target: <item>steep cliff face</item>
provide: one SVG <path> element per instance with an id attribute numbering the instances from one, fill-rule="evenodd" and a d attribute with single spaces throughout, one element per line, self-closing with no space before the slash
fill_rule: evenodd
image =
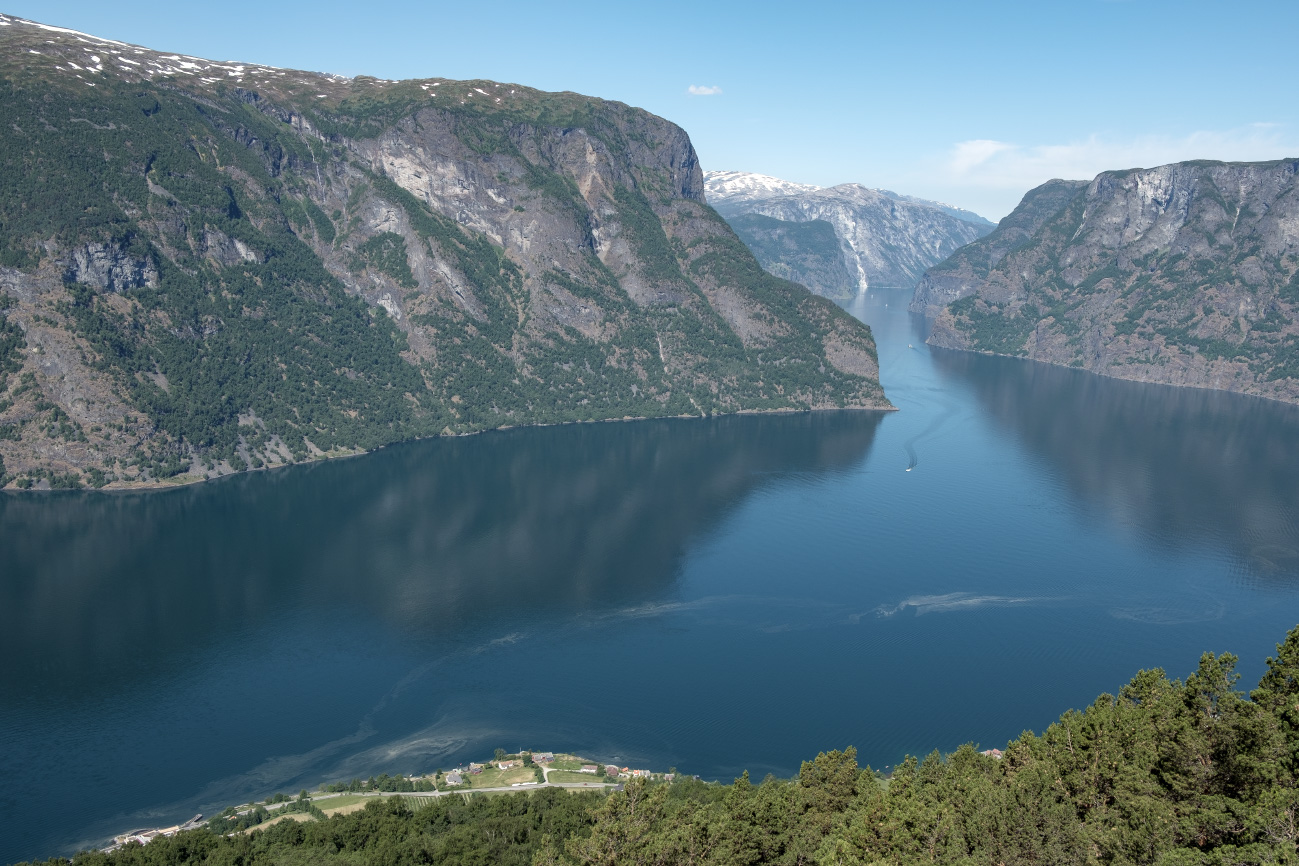
<path id="1" fill-rule="evenodd" d="M 847 269 L 854 279 L 851 287 L 828 296 L 847 297 L 870 286 L 912 287 L 928 267 L 992 230 L 993 224 L 967 212 L 953 213 L 958 209 L 856 184 L 845 184 L 829 188 L 808 187 L 762 176 L 733 172 L 709 172 L 706 177 L 708 202 L 730 221 L 746 214 L 756 214 L 788 222 L 826 221 L 834 228 Z M 801 270 L 796 272 L 800 282 L 804 276 Z"/>
<path id="2" fill-rule="evenodd" d="M 1053 217 L 1086 185 L 1085 181 L 1052 180 L 1029 192 L 1014 211 L 1006 217 L 987 235 L 960 248 L 945 260 L 926 271 L 917 285 L 911 306 L 912 312 L 930 312 L 930 308 L 942 307 L 968 295 L 980 286 L 991 270 L 1011 251 L 1027 243 L 1047 220 Z"/>
<path id="3" fill-rule="evenodd" d="M 801 283 L 817 294 L 832 298 L 850 298 L 856 293 L 858 284 L 854 275 L 849 272 L 838 238 L 832 225 L 823 219 L 800 222 L 781 220 L 754 213 L 746 213 L 729 218 L 730 225 L 768 273 Z"/>
<path id="4" fill-rule="evenodd" d="M 399 439 L 523 424 L 671 415 L 888 405 L 879 387 L 870 331 L 823 299 L 765 273 L 722 219 L 704 203 L 702 173 L 687 135 L 663 119 L 617 103 L 484 81 L 352 79 L 170 55 L 0 16 L 0 370 L 0 474 L 13 484 L 151 483 L 170 476 L 207 477 L 244 468 L 364 450 Z"/>
<path id="5" fill-rule="evenodd" d="M 1299 403 L 1299 192 L 1296 188 L 1297 159 L 1263 163 L 1188 162 L 1147 169 L 1103 173 L 1089 183 L 1053 182 L 1027 195 L 1019 210 L 1004 222 L 1021 225 L 1022 233 L 1002 239 L 994 236 L 961 251 L 928 275 L 917 291 L 916 306 L 936 314 L 932 344 L 1021 356 L 1128 379 L 1231 390 Z"/>

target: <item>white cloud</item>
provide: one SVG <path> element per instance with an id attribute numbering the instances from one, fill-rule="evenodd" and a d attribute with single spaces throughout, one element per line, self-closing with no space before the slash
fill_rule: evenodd
<path id="1" fill-rule="evenodd" d="M 979 198 L 985 213 L 1003 214 L 1011 210 L 1026 191 L 1052 178 L 1088 180 L 1106 170 L 1153 166 L 1194 159 L 1215 159 L 1233 161 L 1257 161 L 1299 156 L 1299 137 L 1293 127 L 1260 122 L 1236 129 L 1198 131 L 1182 137 L 1153 135 L 1124 139 L 1095 135 L 1070 143 L 1027 145 L 987 139 L 960 141 L 951 147 L 940 172 L 953 190 L 949 198 L 966 200 Z"/>
<path id="2" fill-rule="evenodd" d="M 720 86 L 710 85 L 706 86 L 702 85 L 691 85 L 686 89 L 690 95 L 697 96 L 708 96 L 721 94 L 722 90 Z"/>
<path id="3" fill-rule="evenodd" d="M 951 169 L 959 174 L 968 172 L 992 159 L 999 153 L 1015 149 L 1015 145 L 988 139 L 978 139 L 956 143 L 951 160 Z"/>

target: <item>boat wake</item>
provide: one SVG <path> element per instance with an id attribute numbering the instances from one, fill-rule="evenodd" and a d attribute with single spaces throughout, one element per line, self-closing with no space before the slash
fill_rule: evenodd
<path id="1" fill-rule="evenodd" d="M 917 443 L 940 430 L 956 412 L 956 405 L 943 401 L 936 401 L 939 408 L 932 416 L 928 424 L 914 435 L 904 441 L 903 447 L 908 456 L 908 464 L 905 471 L 911 471 L 919 465 L 918 454 L 916 448 Z"/>
<path id="2" fill-rule="evenodd" d="M 960 611 L 989 607 L 1005 607 L 1031 605 L 1058 600 L 1041 597 L 1022 597 L 991 595 L 981 595 L 963 592 L 956 592 L 938 595 L 911 596 L 895 604 L 886 604 L 878 606 L 874 611 L 877 617 L 884 618 L 890 617 L 907 610 L 912 610 L 918 616 L 930 613 Z"/>

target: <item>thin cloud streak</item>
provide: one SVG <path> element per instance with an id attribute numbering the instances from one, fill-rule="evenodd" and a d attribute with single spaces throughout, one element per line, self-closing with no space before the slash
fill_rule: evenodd
<path id="1" fill-rule="evenodd" d="M 950 167 L 953 172 L 959 175 L 965 174 L 987 163 L 1001 153 L 1015 150 L 1016 146 L 1009 143 L 986 139 L 978 139 L 956 143 L 950 163 Z"/>
<path id="2" fill-rule="evenodd" d="M 690 85 L 687 89 L 688 94 L 695 96 L 705 96 L 720 95 L 722 92 L 722 87 L 714 85 Z"/>

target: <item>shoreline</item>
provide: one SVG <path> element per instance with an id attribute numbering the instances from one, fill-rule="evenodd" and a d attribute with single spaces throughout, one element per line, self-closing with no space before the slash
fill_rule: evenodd
<path id="1" fill-rule="evenodd" d="M 977 349 L 953 347 L 930 342 L 927 338 L 925 345 L 932 349 L 938 349 L 949 352 L 973 354 L 988 357 L 1004 358 L 1041 364 L 1059 369 L 1074 371 L 1113 380 L 1139 384 L 1191 390 L 1263 400 L 1288 406 L 1299 408 L 1299 396 L 1291 399 L 1264 394 L 1200 384 L 1184 383 L 1136 378 L 1117 374 L 1108 370 L 1100 371 L 1022 355 L 1013 355 Z"/>
<path id="2" fill-rule="evenodd" d="M 439 769 L 430 773 L 390 776 L 385 773 L 363 781 L 355 778 L 349 782 L 319 783 L 313 791 L 305 788 L 295 797 L 281 793 L 230 806 L 210 815 L 198 814 L 188 820 L 163 827 L 134 829 L 113 835 L 107 845 L 98 845 L 93 849 L 108 854 L 134 842 L 142 846 L 157 839 L 205 828 L 225 836 L 246 835 L 285 820 L 317 821 L 362 810 L 369 801 L 394 797 L 427 800 L 444 797 L 525 793 L 548 788 L 609 793 L 623 789 L 625 780 L 638 779 L 671 783 L 678 778 L 677 772 L 634 769 L 565 752 L 557 753 L 525 750 L 514 754 L 500 754 L 481 763 L 470 762 L 446 771 Z M 550 773 L 564 774 L 561 781 L 550 781 Z M 330 800 L 344 802 L 330 807 Z M 590 780 L 571 778 L 589 775 Z M 487 783 L 475 786 L 476 778 Z M 680 776 L 698 780 L 698 776 Z"/>
<path id="3" fill-rule="evenodd" d="M 885 406 L 820 407 L 807 409 L 747 409 L 709 415 L 684 414 L 680 415 L 645 416 L 509 425 L 459 433 L 450 433 L 401 439 L 367 450 L 336 454 L 324 453 L 299 461 L 269 465 L 208 477 L 195 477 L 191 475 L 180 475 L 158 481 L 138 481 L 112 482 L 101 488 L 44 489 L 7 486 L 0 488 L 0 494 L 41 494 L 74 492 L 79 493 L 139 493 L 183 489 L 207 482 L 257 473 L 338 460 L 363 457 L 388 447 L 417 442 L 476 436 L 500 431 L 614 423 L 626 423 L 661 420 L 705 420 L 711 418 L 746 416 L 809 414 L 821 412 L 875 412 L 888 413 L 901 411 L 890 403 Z"/>

